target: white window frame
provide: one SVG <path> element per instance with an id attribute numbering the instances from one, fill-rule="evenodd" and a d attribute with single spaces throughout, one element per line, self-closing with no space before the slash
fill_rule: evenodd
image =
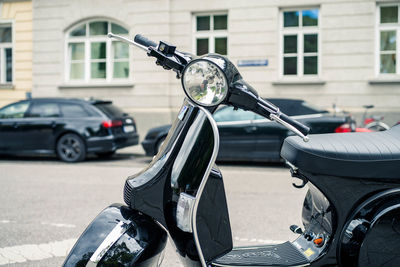
<path id="1" fill-rule="evenodd" d="M 128 57 L 129 73 L 127 78 L 113 78 L 113 74 L 114 62 L 123 62 L 126 60 L 114 59 L 112 44 L 114 42 L 119 42 L 107 37 L 107 35 L 93 36 L 89 36 L 89 24 L 93 22 L 107 22 L 107 33 L 111 31 L 111 24 L 114 23 L 128 30 L 128 34 L 121 36 L 129 37 L 130 31 L 127 27 L 118 22 L 108 19 L 99 18 L 95 19 L 91 19 L 75 25 L 66 32 L 65 39 L 65 82 L 69 84 L 83 84 L 81 83 L 90 84 L 104 84 L 126 82 L 132 82 L 132 53 L 130 45 L 129 48 L 129 53 Z M 91 43 L 96 42 L 106 42 L 106 79 L 91 79 L 91 63 L 100 62 L 104 62 L 104 59 L 91 59 Z M 83 79 L 70 79 L 70 67 L 72 62 L 70 54 L 71 52 L 69 46 L 70 43 L 84 43 L 84 57 L 83 61 L 84 65 L 84 75 Z M 76 37 L 70 36 L 70 33 L 85 24 L 86 36 L 78 36 Z M 76 63 L 83 60 L 75 60 Z"/>
<path id="2" fill-rule="evenodd" d="M 227 38 L 227 52 L 226 56 L 230 55 L 229 54 L 229 38 L 228 34 L 229 28 L 229 17 L 228 12 L 224 11 L 218 12 L 208 12 L 194 13 L 192 16 L 192 37 L 193 35 L 192 50 L 194 55 L 197 55 L 197 38 L 208 38 L 208 45 L 209 49 L 208 53 L 215 53 L 215 38 Z M 210 19 L 210 30 L 206 31 L 207 30 L 201 31 L 197 31 L 197 16 L 208 16 L 212 17 L 216 15 L 227 15 L 227 30 L 214 30 L 214 18 Z"/>
<path id="3" fill-rule="evenodd" d="M 376 29 L 375 34 L 376 32 L 375 41 L 376 39 L 375 46 L 375 73 L 377 77 L 387 77 L 400 76 L 400 62 L 398 61 L 400 58 L 399 54 L 400 52 L 400 3 L 393 2 L 391 3 L 387 3 L 377 4 L 376 11 L 376 23 L 375 27 Z M 380 73 L 380 57 L 381 53 L 380 48 L 380 31 L 396 31 L 396 69 L 395 73 Z M 398 23 L 389 23 L 381 24 L 380 21 L 381 14 L 380 13 L 380 8 L 387 6 L 396 6 L 397 4 L 398 10 Z M 390 54 L 389 52 L 386 53 Z M 382 53 L 385 54 L 385 52 Z"/>
<path id="4" fill-rule="evenodd" d="M 14 21 L 10 20 L 0 20 L 0 26 L 3 27 L 11 27 L 11 30 L 12 38 L 10 43 L 0 43 L 0 84 L 13 84 L 15 80 L 15 67 L 14 69 L 15 63 L 15 47 L 14 49 L 15 32 Z M 11 81 L 6 82 L 6 68 L 5 53 L 5 49 L 8 49 L 6 48 L 11 48 L 12 58 L 12 77 Z"/>
<path id="5" fill-rule="evenodd" d="M 320 32 L 321 24 L 321 10 L 319 6 L 313 6 L 309 7 L 289 8 L 284 8 L 280 9 L 279 20 L 280 20 L 279 33 L 279 79 L 291 80 L 308 79 L 306 78 L 312 79 L 321 77 L 321 70 L 322 72 L 321 63 L 321 30 Z M 302 26 L 302 11 L 307 10 L 311 10 L 314 9 L 318 9 L 318 26 Z M 284 56 L 297 56 L 297 75 L 284 75 Z M 284 35 L 297 35 L 297 53 L 289 54 L 283 54 L 284 48 Z M 309 53 L 310 52 L 304 53 L 304 34 L 317 34 L 317 52 Z M 299 21 L 299 26 L 295 27 L 284 27 L 284 12 L 289 12 L 292 11 L 296 11 L 300 12 Z M 317 74 L 304 74 L 304 56 L 317 56 Z"/>

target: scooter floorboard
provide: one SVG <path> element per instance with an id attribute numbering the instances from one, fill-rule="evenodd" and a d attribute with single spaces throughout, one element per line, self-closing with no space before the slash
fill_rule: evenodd
<path id="1" fill-rule="evenodd" d="M 230 252 L 222 257 L 215 260 L 212 264 L 215 266 L 304 266 L 309 265 L 309 261 L 307 259 L 302 253 L 295 248 L 291 242 L 286 242 L 281 244 L 275 245 L 268 245 L 256 247 L 249 247 L 235 248 Z"/>

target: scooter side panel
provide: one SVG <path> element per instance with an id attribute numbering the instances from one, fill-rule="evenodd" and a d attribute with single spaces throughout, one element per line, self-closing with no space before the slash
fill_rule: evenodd
<path id="1" fill-rule="evenodd" d="M 102 211 L 92 222 L 78 240 L 72 249 L 64 262 L 63 266 L 67 267 L 78 266 L 87 266 L 93 263 L 92 266 L 109 266 L 115 264 L 119 266 L 130 266 L 135 263 L 135 266 L 152 266 L 159 261 L 166 244 L 167 236 L 164 230 L 148 217 L 120 204 L 113 204 Z M 94 253 L 98 253 L 98 248 L 102 246 L 106 239 L 117 225 L 124 225 L 123 229 L 117 237 L 115 242 L 109 247 L 106 247 L 100 254 L 98 262 L 94 261 Z"/>

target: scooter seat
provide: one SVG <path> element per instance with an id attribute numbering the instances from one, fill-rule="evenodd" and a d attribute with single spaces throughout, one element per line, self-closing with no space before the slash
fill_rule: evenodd
<path id="1" fill-rule="evenodd" d="M 336 176 L 362 178 L 379 178 L 400 179 L 400 125 L 385 131 L 377 132 L 343 133 L 310 135 L 310 142 L 303 142 L 303 140 L 295 136 L 286 138 L 281 150 L 281 156 L 286 160 L 300 169 L 310 173 Z"/>

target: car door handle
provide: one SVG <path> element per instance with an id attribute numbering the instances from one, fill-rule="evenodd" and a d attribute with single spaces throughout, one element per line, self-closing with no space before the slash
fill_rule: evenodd
<path id="1" fill-rule="evenodd" d="M 244 129 L 247 133 L 251 133 L 256 131 L 257 129 L 257 127 L 255 126 L 247 126 L 249 127 L 245 127 Z"/>
<path id="2" fill-rule="evenodd" d="M 13 128 L 15 128 L 15 129 L 19 127 L 18 123 L 13 123 Z"/>
<path id="3" fill-rule="evenodd" d="M 52 128 L 56 128 L 57 125 L 55 121 L 52 121 L 51 126 Z"/>

